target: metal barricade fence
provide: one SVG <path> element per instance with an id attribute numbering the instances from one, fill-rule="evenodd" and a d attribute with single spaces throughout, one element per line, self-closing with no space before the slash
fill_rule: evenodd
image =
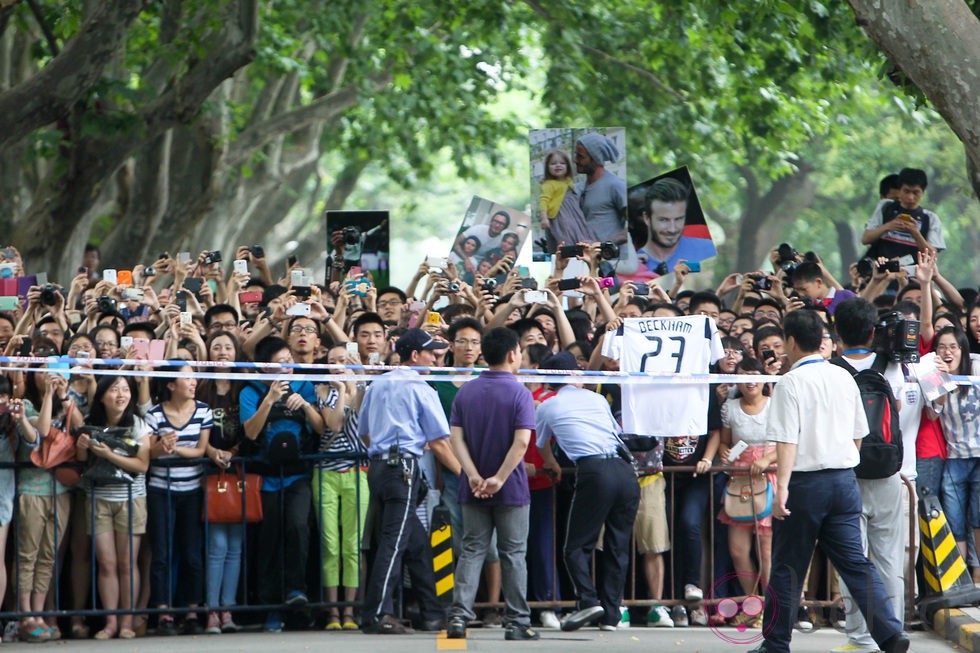
<path id="1" fill-rule="evenodd" d="M 85 492 L 88 506 L 90 585 L 89 606 L 66 608 L 63 604 L 60 577 L 64 567 L 65 540 L 60 530 L 58 501 L 54 499 L 57 487 L 52 473 L 52 515 L 19 514 L 20 494 L 14 496 L 13 539 L 13 582 L 15 609 L 0 612 L 0 619 L 31 617 L 80 617 L 134 614 L 176 614 L 224 611 L 243 613 L 284 609 L 283 603 L 262 603 L 255 600 L 255 557 L 263 552 L 250 551 L 255 530 L 275 526 L 271 524 L 241 524 L 243 532 L 240 565 L 241 574 L 236 594 L 239 598 L 234 605 L 208 605 L 205 599 L 209 591 L 207 549 L 210 527 L 206 519 L 199 517 L 201 526 L 199 546 L 202 553 L 203 595 L 184 601 L 195 605 L 174 606 L 176 584 L 186 580 L 174 576 L 182 561 L 175 555 L 173 527 L 169 527 L 166 545 L 167 607 L 148 605 L 146 593 L 149 580 L 140 573 L 140 561 L 151 547 L 148 516 L 147 534 L 143 536 L 139 553 L 135 552 L 133 533 L 133 494 L 131 485 L 128 494 L 128 550 L 130 575 L 127 590 L 129 609 L 107 609 L 99 605 L 99 564 L 96 552 L 96 497 L 81 484 L 68 492 Z M 51 520 L 51 545 L 56 543 L 52 581 L 44 609 L 23 610 L 20 601 L 21 554 L 19 533 L 25 520 Z M 336 454 L 301 455 L 311 470 L 310 517 L 314 518 L 317 531 L 309 533 L 309 542 L 315 546 L 315 573 L 309 573 L 309 558 L 304 573 L 307 580 L 314 576 L 317 592 L 308 592 L 308 610 L 358 608 L 358 600 L 326 600 L 322 579 L 324 550 L 322 484 L 312 489 L 313 479 L 317 479 L 316 464 L 321 461 L 344 460 L 353 464 L 349 473 L 355 475 L 355 506 L 361 503 L 361 475 L 366 473 L 367 459 L 364 455 Z M 702 516 L 701 546 L 707 555 L 701 566 L 701 587 L 710 587 L 718 577 L 715 555 L 717 525 L 716 476 L 747 468 L 717 465 L 708 474 L 708 508 Z M 672 555 L 664 573 L 664 598 L 658 599 L 644 598 L 638 590 L 637 576 L 643 574 L 634 539 L 631 543 L 631 575 L 624 590 L 624 607 L 669 606 L 692 603 L 672 594 L 677 569 Z M 909 553 L 906 570 L 907 620 L 912 613 L 915 583 L 916 529 L 916 499 L 913 485 L 903 477 L 909 492 Z M 557 509 L 553 511 L 553 577 L 557 589 L 563 566 Z M 176 467 L 206 465 L 209 473 L 217 469 L 208 459 L 183 459 L 175 461 L 155 460 L 150 467 L 165 468 L 169 486 L 170 470 Z M 358 512 L 357 521 L 357 586 L 362 588 L 365 574 L 362 536 L 365 526 Z M 663 468 L 668 484 L 666 493 L 675 499 L 678 474 L 692 474 L 694 467 L 671 466 Z M 558 601 L 529 601 L 531 608 L 550 609 L 575 606 L 574 600 Z M 675 550 L 677 503 L 672 500 L 673 509 L 667 516 L 671 550 Z M 284 492 L 263 492 L 264 500 L 279 500 L 279 520 L 285 517 Z M 242 466 L 243 473 L 263 463 L 250 458 L 233 458 L 231 463 Z M 13 468 L 16 482 L 22 469 L 32 467 L 29 463 L 0 463 L 0 471 Z M 813 607 L 833 605 L 825 600 L 804 600 L 801 604 Z M 721 599 L 705 591 L 703 603 L 709 606 L 717 604 Z M 285 528 L 279 521 L 279 550 L 284 547 Z M 207 515 L 207 493 L 201 488 L 202 514 Z M 166 510 L 170 512 L 174 493 L 166 491 Z M 76 528 L 85 521 L 72 514 L 71 528 Z M 483 602 L 474 607 L 503 607 L 502 603 Z M 279 577 L 285 579 L 285 566 L 291 562 L 283 557 Z M 575 468 L 563 469 L 563 478 L 574 476 Z M 286 587 L 284 579 L 279 589 L 282 596 L 294 588 Z M 557 491 L 552 491 L 553 508 L 558 508 Z M 826 585 L 829 592 L 830 574 L 826 572 Z M 279 480 L 284 478 L 280 467 Z"/>

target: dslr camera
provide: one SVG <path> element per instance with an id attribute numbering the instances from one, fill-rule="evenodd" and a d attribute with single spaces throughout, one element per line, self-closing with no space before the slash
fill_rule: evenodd
<path id="1" fill-rule="evenodd" d="M 492 278 L 486 278 L 482 280 L 481 286 L 483 290 L 492 292 L 496 287 L 497 283 L 496 279 Z"/>
<path id="2" fill-rule="evenodd" d="M 757 275 L 749 275 L 750 278 L 754 280 L 754 289 L 761 291 L 766 291 L 771 290 L 772 286 L 772 281 L 769 277 L 762 275 L 755 274 Z"/>
<path id="3" fill-rule="evenodd" d="M 611 241 L 605 241 L 600 244 L 599 257 L 606 260 L 618 259 L 620 255 L 620 246 Z"/>
<path id="4" fill-rule="evenodd" d="M 791 273 L 797 267 L 798 263 L 796 259 L 799 255 L 798 251 L 790 245 L 786 243 L 781 243 L 777 249 L 777 257 L 776 266 L 786 273 Z"/>
<path id="5" fill-rule="evenodd" d="M 341 229 L 345 245 L 355 245 L 359 244 L 362 233 L 358 227 L 354 226 L 346 226 Z"/>
<path id="6" fill-rule="evenodd" d="M 881 316 L 875 327 L 875 334 L 872 348 L 877 352 L 885 356 L 890 360 L 901 363 L 914 363 L 919 361 L 918 344 L 921 325 L 919 321 L 906 319 L 902 314 L 896 311 L 889 311 Z"/>
<path id="7" fill-rule="evenodd" d="M 39 300 L 42 305 L 49 306 L 53 306 L 57 304 L 58 288 L 54 285 L 49 283 L 41 287 Z"/>

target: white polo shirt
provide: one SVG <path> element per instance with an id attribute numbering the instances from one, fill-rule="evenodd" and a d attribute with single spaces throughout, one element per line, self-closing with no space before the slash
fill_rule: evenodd
<path id="1" fill-rule="evenodd" d="M 852 440 L 864 438 L 869 432 L 866 416 L 860 400 L 860 393 L 850 373 L 838 366 L 829 364 L 818 353 L 798 360 L 776 385 L 771 399 L 766 431 L 768 441 L 796 444 L 798 448 L 793 472 L 854 468 L 859 462 L 859 453 Z"/>

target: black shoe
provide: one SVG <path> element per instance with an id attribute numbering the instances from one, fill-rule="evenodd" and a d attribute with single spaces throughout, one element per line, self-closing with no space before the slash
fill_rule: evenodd
<path id="1" fill-rule="evenodd" d="M 536 640 L 540 638 L 540 633 L 527 624 L 511 623 L 506 629 L 505 636 L 505 640 L 511 641 L 518 640 Z"/>
<path id="2" fill-rule="evenodd" d="M 413 628 L 406 626 L 394 618 L 390 615 L 386 615 L 378 621 L 369 625 L 362 626 L 362 631 L 366 634 L 391 634 L 395 635 L 406 634 L 412 634 L 415 632 Z"/>
<path id="3" fill-rule="evenodd" d="M 448 623 L 447 630 L 447 639 L 465 639 L 467 634 L 466 629 L 466 620 L 461 617 L 451 617 Z"/>
<path id="4" fill-rule="evenodd" d="M 909 650 L 910 644 L 910 640 L 908 636 L 905 632 L 899 632 L 884 642 L 881 647 L 884 653 L 905 653 Z"/>
<path id="5" fill-rule="evenodd" d="M 416 630 L 424 632 L 437 632 L 442 631 L 445 627 L 445 620 L 440 618 L 430 620 L 424 620 Z"/>
<path id="6" fill-rule="evenodd" d="M 181 631 L 183 635 L 201 635 L 204 631 L 197 618 L 188 618 L 184 620 Z"/>
<path id="7" fill-rule="evenodd" d="M 285 605 L 297 608 L 305 606 L 309 603 L 309 600 L 305 593 L 299 590 L 294 590 L 289 593 L 285 601 Z"/>
<path id="8" fill-rule="evenodd" d="M 770 649 L 769 650 L 764 642 L 757 647 L 748 651 L 748 653 L 769 653 Z"/>
<path id="9" fill-rule="evenodd" d="M 157 636 L 175 636 L 179 634 L 173 618 L 164 618 L 159 621 L 155 632 Z"/>
<path id="10" fill-rule="evenodd" d="M 839 605 L 835 605 L 830 608 L 829 615 L 829 621 L 831 626 L 839 630 L 846 628 L 846 615 L 844 609 Z"/>
<path id="11" fill-rule="evenodd" d="M 604 609 L 600 606 L 592 606 L 577 611 L 566 617 L 561 623 L 561 630 L 567 632 L 576 630 L 596 621 L 604 615 Z"/>

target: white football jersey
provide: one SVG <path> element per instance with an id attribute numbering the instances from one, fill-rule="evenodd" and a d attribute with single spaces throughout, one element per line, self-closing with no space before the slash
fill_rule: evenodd
<path id="1" fill-rule="evenodd" d="M 624 372 L 648 372 L 694 374 L 708 374 L 710 364 L 723 357 L 724 352 L 719 331 L 713 319 L 700 315 L 696 316 L 649 318 L 627 318 L 615 335 L 606 334 L 602 355 L 620 361 L 620 370 Z M 707 414 L 710 386 L 705 383 L 690 384 L 623 384 L 622 389 L 622 417 L 624 434 L 671 437 L 698 436 L 707 433 Z"/>

